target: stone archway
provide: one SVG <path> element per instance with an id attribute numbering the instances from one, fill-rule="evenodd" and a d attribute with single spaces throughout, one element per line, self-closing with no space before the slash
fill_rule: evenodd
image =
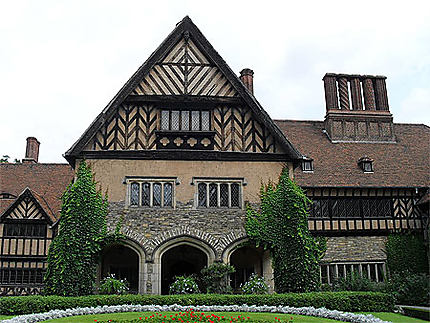
<path id="1" fill-rule="evenodd" d="M 152 293 L 157 294 L 168 293 L 168 287 L 175 275 L 187 274 L 188 275 L 199 271 L 205 266 L 212 264 L 215 260 L 216 255 L 214 249 L 208 244 L 200 239 L 188 236 L 182 236 L 167 240 L 157 247 L 153 254 L 153 260 L 154 262 L 152 280 L 153 284 L 152 289 Z"/>
<path id="2" fill-rule="evenodd" d="M 183 244 L 171 248 L 164 253 L 161 258 L 161 294 L 168 294 L 170 284 L 174 282 L 176 276 L 181 276 L 183 275 L 188 276 L 194 274 L 198 274 L 208 263 L 208 257 L 203 251 L 193 246 Z"/>
<path id="3" fill-rule="evenodd" d="M 229 261 L 230 265 L 234 266 L 236 270 L 231 276 L 231 285 L 234 290 L 238 290 L 242 284 L 248 280 L 252 273 L 256 273 L 260 276 L 263 276 L 263 251 L 261 248 L 257 248 L 249 246 L 244 246 L 235 250 L 231 253 Z"/>
<path id="4" fill-rule="evenodd" d="M 270 293 L 274 291 L 273 270 L 271 261 L 270 252 L 261 248 L 256 248 L 249 244 L 249 241 L 247 237 L 238 239 L 225 248 L 222 254 L 222 258 L 223 262 L 235 266 L 236 272 L 235 274 L 231 276 L 231 284 L 234 289 L 238 288 L 240 284 L 247 280 L 252 272 L 254 272 L 264 277 L 264 279 L 269 288 Z"/>
<path id="5" fill-rule="evenodd" d="M 125 279 L 128 281 L 131 293 L 136 293 L 141 292 L 140 288 L 140 279 L 141 261 L 138 253 L 129 246 L 121 244 L 117 244 L 110 246 L 103 251 L 101 266 L 101 279 L 113 273 L 117 279 Z"/>

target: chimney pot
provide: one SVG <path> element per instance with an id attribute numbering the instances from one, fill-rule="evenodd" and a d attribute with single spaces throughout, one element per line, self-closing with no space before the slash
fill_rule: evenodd
<path id="1" fill-rule="evenodd" d="M 240 73 L 240 78 L 243 83 L 252 94 L 253 94 L 253 77 L 254 73 L 253 70 L 252 70 L 248 68 L 244 68 Z"/>
<path id="2" fill-rule="evenodd" d="M 38 163 L 39 149 L 40 142 L 34 137 L 29 137 L 25 140 L 27 140 L 26 151 L 25 157 L 22 162 L 31 163 Z"/>

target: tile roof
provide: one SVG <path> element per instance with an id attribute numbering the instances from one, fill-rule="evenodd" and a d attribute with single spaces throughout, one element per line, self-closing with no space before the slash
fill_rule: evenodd
<path id="1" fill-rule="evenodd" d="M 422 124 L 394 124 L 394 130 L 396 137 L 396 143 L 332 143 L 323 131 L 324 127 L 324 121 L 308 121 L 274 120 L 294 146 L 304 155 L 313 159 L 314 172 L 304 172 L 298 167 L 295 172 L 295 179 L 301 186 L 330 187 L 430 187 L 430 127 Z M 358 166 L 358 161 L 363 155 L 373 159 L 374 173 L 364 173 Z"/>
<path id="2" fill-rule="evenodd" d="M 48 215 L 54 220 L 59 218 L 59 211 L 61 207 L 61 202 L 60 197 L 67 186 L 73 178 L 74 173 L 71 167 L 67 164 L 63 164 L 21 163 L 5 163 L 0 165 L 0 193 L 9 193 L 18 196 L 28 187 Z M 16 200 L 14 199 L 4 199 L 0 201 L 0 215 Z"/>

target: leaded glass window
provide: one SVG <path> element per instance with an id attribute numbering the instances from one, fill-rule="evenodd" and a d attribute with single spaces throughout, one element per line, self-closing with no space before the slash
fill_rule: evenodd
<path id="1" fill-rule="evenodd" d="M 202 208 L 208 207 L 213 208 L 242 208 L 241 189 L 241 184 L 239 181 L 233 182 L 226 180 L 217 181 L 215 180 L 203 180 L 197 184 L 197 202 L 196 206 Z"/>
<path id="2" fill-rule="evenodd" d="M 338 218 L 340 219 L 347 218 L 351 219 L 356 218 L 391 218 L 392 214 L 393 198 L 389 197 L 341 197 L 321 198 L 315 197 L 313 199 L 313 203 L 310 209 L 310 217 L 315 218 Z"/>
<path id="3" fill-rule="evenodd" d="M 190 130 L 190 125 L 189 121 L 190 115 L 190 111 L 181 111 L 181 130 L 187 131 Z"/>
<path id="4" fill-rule="evenodd" d="M 191 130 L 196 131 L 200 130 L 200 112 L 198 111 L 191 111 Z"/>
<path id="5" fill-rule="evenodd" d="M 131 186 L 131 192 L 130 205 L 136 205 L 136 207 L 139 203 L 139 194 L 140 187 L 138 183 L 132 183 Z"/>
<path id="6" fill-rule="evenodd" d="M 169 111 L 165 110 L 162 110 L 161 113 L 161 124 L 160 126 L 161 130 L 169 130 Z"/>
<path id="7" fill-rule="evenodd" d="M 209 131 L 210 129 L 210 115 L 209 111 L 202 111 L 201 114 L 201 130 L 204 131 Z"/>
<path id="8" fill-rule="evenodd" d="M 207 184 L 205 183 L 202 183 L 198 184 L 198 206 L 201 207 L 206 207 L 207 205 Z"/>
<path id="9" fill-rule="evenodd" d="M 164 186 L 164 206 L 172 206 L 172 184 L 170 183 L 166 183 L 162 186 Z"/>
<path id="10" fill-rule="evenodd" d="M 161 184 L 159 183 L 154 183 L 153 186 L 153 206 L 161 206 Z"/>
<path id="11" fill-rule="evenodd" d="M 185 131 L 210 131 L 211 125 L 210 111 L 206 110 L 184 110 L 180 111 L 176 110 L 161 110 L 160 130 Z"/>
<path id="12" fill-rule="evenodd" d="M 228 184 L 220 184 L 220 206 L 223 207 L 228 207 L 229 205 L 229 199 Z"/>
<path id="13" fill-rule="evenodd" d="M 179 111 L 171 111 L 171 130 L 179 130 L 180 126 L 179 119 Z"/>
<path id="14" fill-rule="evenodd" d="M 18 220 L 13 222 L 4 223 L 3 236 L 8 237 L 46 237 L 47 231 L 47 225 L 44 223 L 34 222 L 26 222 L 22 223 Z"/>
<path id="15" fill-rule="evenodd" d="M 142 183 L 142 206 L 150 206 L 150 183 Z"/>
<path id="16" fill-rule="evenodd" d="M 235 183 L 233 184 L 231 184 L 231 206 L 234 207 L 240 207 L 239 184 Z"/>
<path id="17" fill-rule="evenodd" d="M 174 207 L 174 180 L 146 180 L 138 181 L 134 181 L 130 184 L 129 206 L 159 207 Z"/>
<path id="18" fill-rule="evenodd" d="M 215 207 L 219 206 L 217 204 L 217 184 L 210 184 L 209 187 L 209 206 L 211 207 Z"/>

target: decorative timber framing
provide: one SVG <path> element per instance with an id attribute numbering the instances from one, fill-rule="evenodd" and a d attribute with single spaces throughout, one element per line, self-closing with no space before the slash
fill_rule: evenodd
<path id="1" fill-rule="evenodd" d="M 50 209 L 46 210 L 41 206 L 45 203 L 42 198 L 28 188 L 26 188 L 8 208 L 3 213 L 0 218 L 0 295 L 22 295 L 39 294 L 43 286 L 43 278 L 46 268 L 46 259 L 50 244 L 54 236 L 56 220 L 53 214 L 49 215 Z"/>
<path id="2" fill-rule="evenodd" d="M 282 150 L 284 154 L 283 161 L 292 160 L 297 165 L 302 156 L 298 150 L 292 146 L 281 130 L 277 127 L 267 113 L 207 40 L 187 15 L 148 59 L 135 73 L 99 115 L 74 145 L 65 153 L 65 157 L 73 167 L 77 157 L 97 158 L 101 156 L 87 150 L 98 145 L 103 148 L 110 147 L 134 147 L 134 149 L 151 149 L 155 145 L 150 134 L 146 132 L 143 142 L 133 134 L 129 134 L 129 129 L 139 129 L 135 127 L 128 127 L 126 131 L 112 125 L 104 127 L 107 121 L 111 120 L 118 110 L 131 103 L 141 109 L 148 109 L 154 105 L 179 102 L 187 103 L 218 104 L 228 105 L 240 103 L 249 108 L 259 125 L 253 125 L 255 130 L 250 132 L 233 142 L 222 144 L 222 139 L 215 140 L 215 146 L 241 150 L 247 146 L 251 152 L 277 152 Z M 146 129 L 153 127 L 153 118 L 146 119 Z M 132 140 L 122 141 L 115 138 L 132 135 Z M 213 83 L 214 77 L 225 78 L 225 82 Z M 161 75 L 166 76 L 170 83 L 162 80 Z M 153 157 L 160 159 L 165 158 L 154 153 Z M 95 135 L 97 138 L 95 143 L 90 141 Z M 116 118 L 119 122 L 126 121 L 122 115 L 122 119 Z M 196 74 L 201 75 L 200 81 L 196 79 Z M 244 122 L 242 128 L 250 127 Z M 238 115 L 242 118 L 241 112 L 233 114 Z M 277 149 L 275 143 L 280 144 Z"/>
<path id="3" fill-rule="evenodd" d="M 421 196 L 419 190 L 412 188 L 344 188 L 337 187 L 313 188 L 310 187 L 306 189 L 307 196 L 314 202 L 310 208 L 308 221 L 310 230 L 317 234 L 327 235 L 331 236 L 336 235 L 355 235 L 359 234 L 368 235 L 385 235 L 389 232 L 399 230 L 420 230 L 424 227 L 425 216 L 417 206 L 417 202 Z"/>

